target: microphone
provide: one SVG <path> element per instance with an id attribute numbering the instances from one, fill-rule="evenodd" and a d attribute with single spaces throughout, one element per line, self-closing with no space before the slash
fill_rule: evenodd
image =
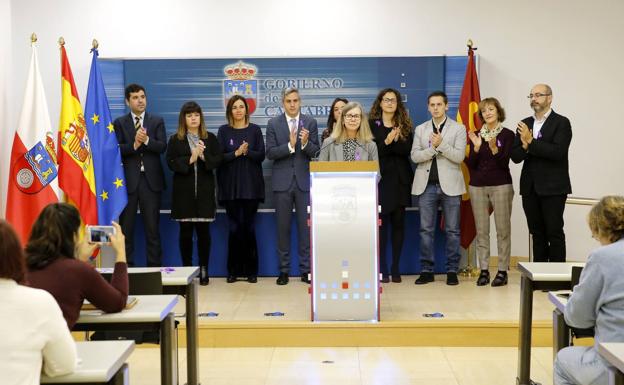
<path id="1" fill-rule="evenodd" d="M 315 152 L 313 157 L 310 159 L 313 161 L 318 161 L 318 158 L 322 150 L 329 146 L 335 142 L 335 139 L 334 139 L 330 137 L 327 139 L 330 139 L 327 144 L 323 145 L 319 150 Z"/>

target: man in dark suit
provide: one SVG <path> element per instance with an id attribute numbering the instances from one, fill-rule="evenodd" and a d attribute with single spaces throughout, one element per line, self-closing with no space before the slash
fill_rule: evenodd
<path id="1" fill-rule="evenodd" d="M 161 117 L 145 112 L 147 102 L 144 88 L 137 84 L 130 84 L 125 89 L 125 101 L 131 112 L 114 120 L 114 128 L 118 140 L 124 168 L 128 194 L 128 202 L 120 217 L 120 224 L 125 235 L 127 261 L 129 266 L 134 266 L 134 225 L 138 206 L 142 215 L 146 234 L 147 266 L 161 266 L 162 253 L 159 230 L 159 222 L 161 193 L 165 188 L 164 174 L 161 162 L 161 154 L 165 152 L 167 143 L 164 122 Z"/>
<path id="2" fill-rule="evenodd" d="M 538 84 L 533 87 L 529 96 L 531 108 L 535 111 L 535 115 L 527 118 L 518 123 L 517 132 L 512 149 L 511 158 L 516 164 L 524 161 L 520 181 L 520 192 L 529 230 L 533 240 L 533 262 L 566 262 L 566 252 L 563 216 L 567 194 L 571 194 L 571 186 L 568 169 L 568 151 L 572 136 L 571 124 L 567 118 L 554 112 L 551 108 L 552 98 L 552 90 L 547 84 Z"/>
<path id="3" fill-rule="evenodd" d="M 319 149 L 317 123 L 315 119 L 300 113 L 301 102 L 298 90 L 294 88 L 285 88 L 282 93 L 282 100 L 285 113 L 269 120 L 266 132 L 266 154 L 268 159 L 273 161 L 272 178 L 272 184 L 277 222 L 278 253 L 280 260 L 280 273 L 276 283 L 280 285 L 285 285 L 289 282 L 290 262 L 290 231 L 293 203 L 295 207 L 298 231 L 299 255 L 299 263 L 302 281 L 309 284 L 310 260 L 310 247 L 309 230 L 307 224 L 307 208 L 309 204 L 309 192 L 310 188 L 309 163 L 311 159 Z"/>

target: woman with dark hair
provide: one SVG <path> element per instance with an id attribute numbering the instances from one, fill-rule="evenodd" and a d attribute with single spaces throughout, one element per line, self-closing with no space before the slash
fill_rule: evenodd
<path id="1" fill-rule="evenodd" d="M 0 319 L 0 329 L 2 333 L 0 340 L 0 371 L 5 385 L 39 385 L 41 372 L 51 377 L 70 373 L 76 368 L 76 347 L 59 307 L 54 298 L 46 291 L 19 285 L 24 281 L 26 269 L 23 251 L 19 240 L 11 225 L 0 219 L 0 306 L 3 315 Z"/>
<path id="2" fill-rule="evenodd" d="M 55 298 L 59 305 L 69 328 L 72 329 L 78 318 L 85 298 L 99 309 L 110 313 L 119 312 L 125 307 L 128 294 L 128 280 L 125 247 L 125 238 L 119 225 L 113 221 L 115 233 L 110 235 L 110 244 L 116 255 L 116 261 L 110 285 L 88 262 L 89 258 L 99 246 L 89 242 L 79 234 L 81 221 L 78 210 L 74 206 L 64 203 L 53 203 L 44 208 L 34 223 L 26 248 L 28 272 L 28 284 L 32 287 L 46 290 Z"/>
<path id="3" fill-rule="evenodd" d="M 227 283 L 236 282 L 237 277 L 246 277 L 248 282 L 257 283 L 258 265 L 258 256 L 255 232 L 255 218 L 259 203 L 264 201 L 265 191 L 262 164 L 265 157 L 265 145 L 260 127 L 249 120 L 249 109 L 245 98 L 239 95 L 234 95 L 228 101 L 225 114 L 228 123 L 219 127 L 217 138 L 224 152 L 223 162 L 217 170 L 218 190 L 218 202 L 225 207 L 229 225 L 227 268 L 228 272 Z"/>
<path id="4" fill-rule="evenodd" d="M 179 115 L 177 132 L 171 136 L 168 143 L 166 157 L 168 166 L 173 172 L 172 197 L 172 206 L 171 215 L 180 225 L 179 242 L 179 247 L 182 260 L 184 266 L 192 266 L 193 242 L 193 232 L 196 232 L 200 272 L 200 284 L 205 285 L 209 284 L 208 269 L 211 241 L 209 224 L 215 219 L 216 208 L 214 171 L 222 160 L 222 154 L 215 135 L 207 131 L 201 107 L 195 101 L 189 101 L 182 105 Z"/>
<path id="5" fill-rule="evenodd" d="M 624 337 L 624 262 L 624 196 L 606 196 L 590 209 L 588 223 L 593 238 L 599 242 L 601 246 L 592 251 L 581 273 L 579 282 L 573 289 L 564 310 L 565 323 L 571 327 L 580 329 L 595 328 L 594 346 L 570 346 L 558 351 L 554 365 L 553 375 L 554 385 L 580 385 L 584 384 L 603 385 L 609 384 L 608 363 L 597 353 L 597 348 L 600 343 L 624 343 Z"/>
<path id="6" fill-rule="evenodd" d="M 409 157 L 413 138 L 413 124 L 404 106 L 399 91 L 391 88 L 387 88 L 379 92 L 371 108 L 369 117 L 371 129 L 378 149 L 381 179 L 378 185 L 378 194 L 381 207 L 380 248 L 380 268 L 382 275 L 382 282 L 386 283 L 390 281 L 389 272 L 392 277 L 392 282 L 398 283 L 402 281 L 399 270 L 399 262 L 404 240 L 406 206 L 411 206 L 411 186 L 413 174 L 409 161 Z M 386 253 L 389 231 L 391 231 L 391 244 L 392 256 L 390 270 L 388 269 Z"/>
<path id="7" fill-rule="evenodd" d="M 330 136 L 336 124 L 341 113 L 342 108 L 348 103 L 348 99 L 338 97 L 333 100 L 328 116 L 326 129 L 323 132 L 321 136 L 321 143 Z"/>
<path id="8" fill-rule="evenodd" d="M 514 140 L 514 132 L 502 126 L 505 116 L 505 112 L 497 98 L 490 97 L 482 100 L 479 104 L 479 117 L 484 124 L 479 132 L 470 132 L 468 136 L 470 140 L 470 151 L 465 161 L 470 173 L 469 191 L 476 229 L 476 253 L 479 261 L 481 272 L 476 284 L 482 287 L 490 282 L 489 264 L 490 254 L 490 210 L 493 209 L 497 238 L 498 260 L 498 271 L 491 285 L 495 287 L 507 285 L 511 246 L 511 219 L 512 203 L 514 194 L 509 166 L 512 145 Z"/>

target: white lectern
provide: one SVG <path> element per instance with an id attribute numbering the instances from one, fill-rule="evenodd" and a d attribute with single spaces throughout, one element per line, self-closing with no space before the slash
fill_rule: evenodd
<path id="1" fill-rule="evenodd" d="M 353 162 L 310 162 L 311 187 L 310 197 L 311 259 L 312 283 L 311 287 L 312 313 L 312 321 L 379 321 L 378 220 L 377 183 L 379 170 L 377 161 L 357 161 Z"/>

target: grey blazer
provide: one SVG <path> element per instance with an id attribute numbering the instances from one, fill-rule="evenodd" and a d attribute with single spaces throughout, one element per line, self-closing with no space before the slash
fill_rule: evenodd
<path id="1" fill-rule="evenodd" d="M 266 132 L 266 157 L 273 162 L 272 175 L 272 187 L 273 191 L 286 191 L 290 186 L 294 177 L 299 188 L 303 191 L 309 191 L 309 165 L 310 159 L 319 151 L 317 121 L 310 116 L 301 113 L 299 123 L 298 129 L 305 128 L 309 131 L 309 139 L 307 144 L 302 150 L 299 136 L 295 145 L 295 152 L 291 154 L 288 147 L 290 130 L 284 113 L 271 119 L 268 122 Z"/>
<path id="2" fill-rule="evenodd" d="M 437 163 L 439 182 L 442 190 L 446 195 L 453 196 L 464 194 L 466 190 L 463 174 L 460 167 L 465 157 L 467 138 L 465 127 L 457 122 L 447 117 L 445 125 L 442 131 L 442 141 L 436 150 L 430 144 L 430 137 L 433 132 L 433 124 L 431 119 L 415 127 L 414 138 L 411 151 L 411 159 L 417 165 L 412 186 L 412 195 L 419 195 L 423 193 L 427 185 L 433 157 L 437 156 Z"/>
<path id="3" fill-rule="evenodd" d="M 323 141 L 318 161 L 344 161 L 343 154 L 343 143 L 336 143 L 334 138 L 329 137 Z M 359 146 L 356 150 L 356 159 L 359 154 L 360 160 L 367 161 L 371 161 L 373 160 L 378 162 L 378 157 L 377 146 L 374 141 L 372 141 L 365 143 L 358 142 Z"/>

